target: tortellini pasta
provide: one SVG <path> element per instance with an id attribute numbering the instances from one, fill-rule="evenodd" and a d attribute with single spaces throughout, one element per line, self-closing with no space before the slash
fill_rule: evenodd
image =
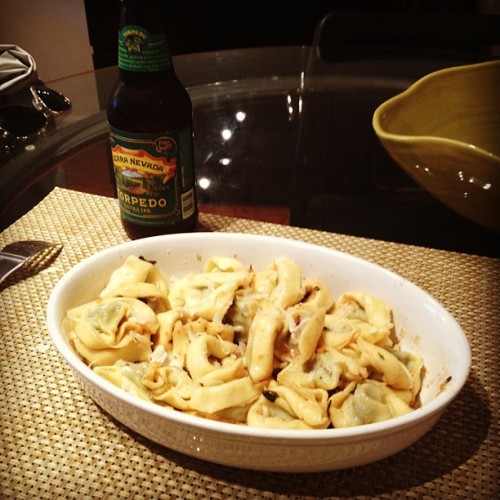
<path id="1" fill-rule="evenodd" d="M 287 256 L 275 259 L 265 269 L 255 270 L 234 258 L 214 257 L 205 262 L 202 271 L 179 278 L 165 278 L 155 264 L 137 256 L 129 256 L 119 268 L 114 270 L 97 299 L 67 311 L 64 326 L 68 339 L 82 359 L 98 374 L 121 389 L 153 403 L 178 411 L 237 424 L 282 429 L 319 429 L 363 425 L 396 417 L 418 408 L 424 362 L 420 356 L 400 350 L 390 307 L 379 298 L 361 291 L 347 291 L 335 299 L 326 284 L 315 278 L 303 276 L 300 266 Z"/>

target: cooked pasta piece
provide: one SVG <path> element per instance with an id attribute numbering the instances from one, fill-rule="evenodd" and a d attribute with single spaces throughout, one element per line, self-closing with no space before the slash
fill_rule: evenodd
<path id="1" fill-rule="evenodd" d="M 234 258 L 216 256 L 211 258 L 207 260 L 202 270 L 207 273 L 216 271 L 227 272 L 234 272 L 245 271 L 244 265 L 238 260 Z"/>
<path id="2" fill-rule="evenodd" d="M 306 294 L 302 302 L 303 303 L 311 307 L 322 309 L 326 312 L 331 309 L 335 302 L 333 297 L 327 285 L 320 280 L 316 279 L 307 278 L 305 282 L 305 290 Z"/>
<path id="3" fill-rule="evenodd" d="M 193 392 L 190 402 L 190 408 L 204 414 L 213 414 L 231 408 L 247 407 L 251 403 L 259 397 L 260 393 L 253 383 L 250 377 L 242 377 L 225 383 L 208 387 L 197 386 Z"/>
<path id="4" fill-rule="evenodd" d="M 179 367 L 173 366 L 164 366 L 158 363 L 150 363 L 142 377 L 142 383 L 149 391 L 153 400 L 169 405 L 176 409 L 185 411 L 190 410 L 190 400 L 195 388 L 195 384 L 186 371 Z"/>
<path id="5" fill-rule="evenodd" d="M 233 326 L 228 324 L 215 322 L 211 322 L 202 318 L 197 318 L 199 319 L 190 321 L 186 324 L 186 328 L 188 328 L 190 333 L 195 334 L 206 333 L 206 334 L 219 337 L 225 341 L 234 342 L 235 330 Z"/>
<path id="6" fill-rule="evenodd" d="M 407 403 L 414 405 L 417 403 L 417 399 L 421 389 L 422 381 L 422 376 L 424 372 L 424 366 L 422 357 L 418 355 L 404 351 L 393 350 L 392 352 L 401 363 L 403 363 L 409 372 L 412 380 L 411 389 L 412 399 Z"/>
<path id="7" fill-rule="evenodd" d="M 294 388 L 298 387 L 307 388 L 320 388 L 329 391 L 337 388 L 341 377 L 344 372 L 343 366 L 334 358 L 337 353 L 327 350 L 317 354 L 313 360 L 309 361 L 304 361 L 300 358 L 295 359 L 277 374 L 277 380 L 280 384 Z"/>
<path id="8" fill-rule="evenodd" d="M 250 288 L 236 290 L 233 302 L 228 311 L 224 320 L 233 326 L 239 340 L 246 342 L 248 338 L 249 330 L 259 309 L 270 308 L 270 302 L 261 294 Z"/>
<path id="9" fill-rule="evenodd" d="M 351 392 L 347 389 L 348 393 L 344 399 L 340 398 L 331 398 L 330 403 L 330 417 L 334 427 L 348 427 L 367 424 L 387 420 L 412 411 L 412 408 L 385 385 L 372 380 L 368 380 L 364 383 L 360 384 Z M 348 387 L 352 389 L 352 385 Z"/>
<path id="10" fill-rule="evenodd" d="M 93 369 L 99 375 L 121 389 L 129 393 L 148 401 L 152 401 L 149 393 L 147 389 L 143 384 L 141 379 L 147 363 L 128 363 L 124 361 L 117 361 L 114 365 L 108 366 L 98 366 Z"/>
<path id="11" fill-rule="evenodd" d="M 134 298 L 110 298 L 98 300 L 70 310 L 67 313 L 68 322 L 66 327 L 70 341 L 78 352 L 91 366 L 110 365 L 119 360 L 134 362 L 148 361 L 152 352 L 151 347 L 151 337 L 156 331 L 158 324 L 156 315 L 152 309 L 141 301 Z"/>
<path id="12" fill-rule="evenodd" d="M 393 343 L 391 337 L 394 326 L 392 322 L 390 308 L 383 301 L 372 295 L 362 292 L 347 292 L 342 294 L 335 304 L 332 316 L 336 319 L 346 319 L 352 322 L 352 326 L 358 326 L 363 334 L 366 338 L 371 337 L 372 343 L 382 344 L 386 347 L 390 347 Z"/>
<path id="13" fill-rule="evenodd" d="M 102 298 L 113 296 L 114 291 L 121 286 L 136 283 L 150 283 L 166 295 L 167 287 L 165 282 L 156 268 L 153 263 L 136 256 L 132 255 L 127 257 L 125 261 L 120 267 L 113 271 L 107 284 L 100 294 Z"/>
<path id="14" fill-rule="evenodd" d="M 172 348 L 174 325 L 175 327 L 176 322 L 182 318 L 182 311 L 174 309 L 157 314 L 158 326 L 154 341 L 156 345 L 162 345 L 166 351 L 171 351 L 173 347 Z"/>
<path id="15" fill-rule="evenodd" d="M 274 404 L 263 395 L 260 395 L 258 401 L 252 405 L 248 411 L 247 418 L 247 423 L 249 426 L 265 428 L 280 429 L 293 429 L 297 430 L 312 429 L 312 427 L 308 425 L 303 421 L 282 408 L 281 406 Z"/>
<path id="16" fill-rule="evenodd" d="M 181 307 L 190 318 L 203 318 L 210 321 L 221 323 L 232 302 L 237 288 L 248 286 L 249 276 L 247 271 L 224 272 L 214 271 L 207 273 L 202 273 L 188 276 L 181 280 L 172 284 L 170 288 L 168 298 L 172 308 Z"/>
<path id="17" fill-rule="evenodd" d="M 273 308 L 266 308 L 257 312 L 252 322 L 248 335 L 248 341 L 246 349 L 246 362 L 250 376 L 254 382 L 258 382 L 268 379 L 272 376 L 274 365 L 274 347 L 276 336 L 283 328 L 283 315 Z"/>
<path id="18" fill-rule="evenodd" d="M 179 320 L 175 322 L 172 334 L 172 349 L 170 353 L 170 364 L 173 365 L 183 367 L 186 363 L 187 353 L 189 349 L 190 343 L 190 337 L 189 333 L 186 329 L 185 325 Z"/>
<path id="19" fill-rule="evenodd" d="M 221 369 L 221 360 L 233 354 L 237 351 L 237 347 L 234 343 L 217 338 L 217 337 L 205 334 L 202 334 L 195 337 L 189 344 L 186 356 L 186 368 L 190 375 L 195 381 L 214 371 Z"/>
<path id="20" fill-rule="evenodd" d="M 105 297 L 124 297 L 142 299 L 157 313 L 161 313 L 167 311 L 169 308 L 167 297 L 164 293 L 153 284 L 140 282 L 136 282 L 134 283 L 122 284 L 107 293 Z"/>
<path id="21" fill-rule="evenodd" d="M 249 424 L 260 427 L 283 428 L 326 428 L 330 423 L 327 411 L 328 397 L 326 391 L 318 390 L 303 390 L 299 392 L 271 380 L 268 387 L 249 411 Z"/>
<path id="22" fill-rule="evenodd" d="M 389 351 L 367 341 L 361 337 L 357 341 L 357 348 L 360 353 L 360 361 L 362 365 L 372 367 L 380 375 L 386 384 L 397 389 L 411 389 L 413 382 L 412 376 L 404 364 L 400 362 L 396 356 Z"/>
<path id="23" fill-rule="evenodd" d="M 148 274 L 153 267 L 152 263 L 131 254 L 120 267 L 113 271 L 105 288 L 100 292 L 100 297 L 105 297 L 116 288 L 124 284 L 141 282 L 145 282 Z"/>
<path id="24" fill-rule="evenodd" d="M 363 322 L 356 320 L 350 320 L 346 318 L 339 318 L 331 314 L 325 314 L 324 328 L 322 332 L 322 341 L 325 346 L 334 349 L 340 350 L 348 345 L 356 339 L 359 334 L 365 327 L 371 329 L 369 325 Z"/>
<path id="25" fill-rule="evenodd" d="M 272 291 L 270 295 L 270 299 L 277 307 L 286 308 L 295 304 L 301 300 L 305 293 L 305 288 L 302 279 L 302 274 L 300 268 L 295 261 L 285 257 L 280 257 L 273 262 L 272 266 L 276 269 L 277 275 L 277 282 L 276 286 Z"/>
<path id="26" fill-rule="evenodd" d="M 291 357 L 300 356 L 303 361 L 311 359 L 317 349 L 317 345 L 323 331 L 325 316 L 325 311 L 321 308 L 316 308 L 303 304 L 299 304 L 294 306 L 289 307 L 287 311 L 287 321 L 290 333 L 289 343 L 290 349 L 293 353 Z"/>

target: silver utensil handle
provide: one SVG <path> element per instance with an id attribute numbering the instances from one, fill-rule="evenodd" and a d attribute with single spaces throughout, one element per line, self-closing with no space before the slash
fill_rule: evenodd
<path id="1" fill-rule="evenodd" d="M 0 283 L 9 275 L 17 269 L 26 261 L 26 257 L 21 256 L 4 252 L 0 252 Z"/>

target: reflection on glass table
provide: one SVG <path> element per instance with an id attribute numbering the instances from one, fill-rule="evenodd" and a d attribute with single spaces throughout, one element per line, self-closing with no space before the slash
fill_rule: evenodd
<path id="1" fill-rule="evenodd" d="M 374 109 L 385 100 L 407 88 L 413 81 L 438 68 L 456 65 L 457 61 L 424 59 L 408 61 L 404 59 L 340 61 L 323 69 L 321 65 L 311 66 L 311 47 L 280 47 L 261 49 L 245 49 L 178 56 L 174 61 L 179 76 L 187 87 L 193 101 L 197 192 L 201 211 L 231 215 L 451 250 L 497 256 L 499 236 L 452 212 L 415 184 L 389 157 L 377 139 L 371 124 Z M 46 136 L 40 138 L 26 150 L 4 162 L 0 169 L 1 208 L 1 230 L 14 221 L 56 186 L 114 197 L 105 111 L 107 97 L 116 76 L 115 67 L 90 73 L 50 83 L 50 87 L 66 95 L 73 103 L 72 108 Z"/>

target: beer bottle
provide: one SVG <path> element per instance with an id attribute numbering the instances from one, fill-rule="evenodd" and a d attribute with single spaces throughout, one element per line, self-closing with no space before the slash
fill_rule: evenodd
<path id="1" fill-rule="evenodd" d="M 118 38 L 118 79 L 111 93 L 107 109 L 113 165 L 122 224 L 129 237 L 133 239 L 161 234 L 192 231 L 195 227 L 198 215 L 195 191 L 192 119 L 192 105 L 188 92 L 175 74 L 167 38 L 162 3 L 156 0 L 120 0 L 120 14 Z"/>

